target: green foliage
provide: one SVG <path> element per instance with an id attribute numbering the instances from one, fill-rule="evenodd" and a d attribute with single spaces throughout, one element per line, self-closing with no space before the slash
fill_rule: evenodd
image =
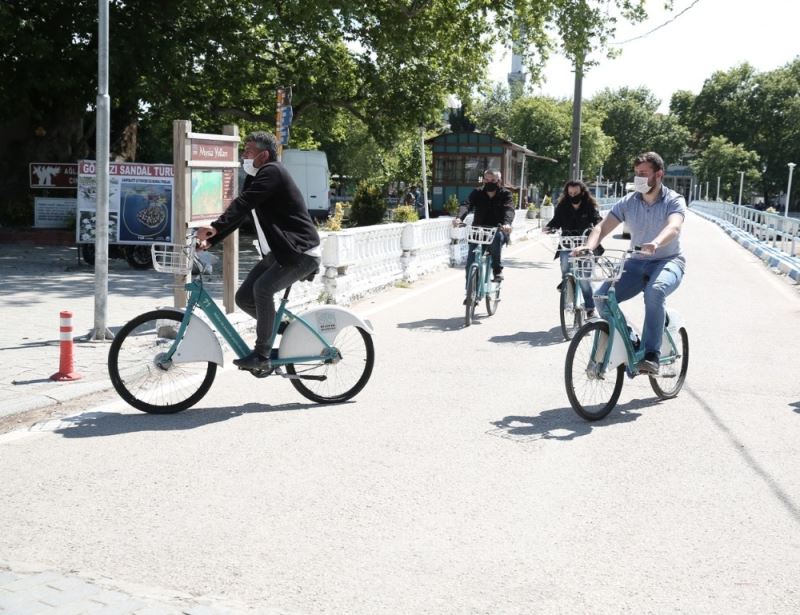
<path id="1" fill-rule="evenodd" d="M 686 150 L 689 140 L 689 131 L 677 122 L 676 118 L 656 113 L 660 102 L 650 90 L 644 87 L 634 88 L 623 87 L 615 91 L 608 89 L 602 91 L 590 100 L 587 106 L 602 116 L 602 131 L 614 140 L 614 145 L 603 167 L 604 175 L 616 181 L 622 182 L 633 175 L 633 162 L 637 154 L 647 151 L 655 151 L 661 155 L 666 164 L 678 162 Z"/>
<path id="2" fill-rule="evenodd" d="M 415 207 L 407 205 L 402 205 L 397 207 L 396 207 L 392 213 L 392 219 L 394 222 L 405 223 L 419 221 L 419 216 Z"/>
<path id="3" fill-rule="evenodd" d="M 701 153 L 709 147 L 715 137 L 723 137 L 732 144 L 741 145 L 744 151 L 754 152 L 758 157 L 758 167 L 761 173 L 760 187 L 766 201 L 786 187 L 788 173 L 787 162 L 800 160 L 800 94 L 800 57 L 775 70 L 760 73 L 746 63 L 726 71 L 718 71 L 705 81 L 700 93 L 695 97 L 685 93 L 673 98 L 672 105 L 692 132 L 694 147 Z M 720 174 L 709 169 L 712 178 Z M 748 164 L 742 171 L 752 167 Z"/>
<path id="4" fill-rule="evenodd" d="M 460 205 L 457 197 L 455 194 L 451 194 L 445 202 L 444 205 L 444 211 L 450 216 L 456 216 L 458 212 Z"/>
<path id="5" fill-rule="evenodd" d="M 380 188 L 376 185 L 365 182 L 361 182 L 358 186 L 355 193 L 350 211 L 350 221 L 355 226 L 367 226 L 381 223 L 385 214 L 386 208 L 385 200 L 382 197 Z"/>
<path id="6" fill-rule="evenodd" d="M 709 181 L 715 196 L 716 178 L 720 177 L 720 198 L 724 200 L 729 199 L 738 201 L 741 171 L 745 172 L 744 179 L 743 199 L 750 194 L 760 178 L 758 154 L 747 150 L 740 144 L 734 145 L 726 137 L 711 137 L 708 147 L 695 159 L 690 163 L 691 169 L 701 183 Z"/>

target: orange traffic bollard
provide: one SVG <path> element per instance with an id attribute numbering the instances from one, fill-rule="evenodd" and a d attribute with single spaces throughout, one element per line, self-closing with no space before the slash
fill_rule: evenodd
<path id="1" fill-rule="evenodd" d="M 51 380 L 62 381 L 70 381 L 80 379 L 82 376 L 74 371 L 73 360 L 72 313 L 68 311 L 62 311 L 60 314 L 60 354 L 59 371 L 50 377 Z"/>

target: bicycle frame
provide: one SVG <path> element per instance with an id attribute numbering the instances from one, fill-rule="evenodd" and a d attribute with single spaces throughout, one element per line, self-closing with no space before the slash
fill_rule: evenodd
<path id="1" fill-rule="evenodd" d="M 490 274 L 492 261 L 488 247 L 477 243 L 473 251 L 474 257 L 473 262 L 473 266 L 477 266 L 479 274 L 478 277 L 478 284 L 476 300 L 481 300 L 489 294 L 491 281 L 490 280 Z"/>
<path id="2" fill-rule="evenodd" d="M 644 357 L 645 353 L 643 345 L 637 350 L 630 339 L 628 323 L 616 299 L 615 289 L 612 285 L 608 290 L 606 301 L 607 307 L 611 317 L 610 321 L 609 340 L 604 349 L 598 349 L 599 335 L 593 340 L 592 356 L 597 357 L 598 352 L 603 352 L 603 359 L 599 364 L 602 373 L 607 371 L 613 360 L 613 366 L 624 362 L 629 374 L 633 375 L 635 367 Z M 678 348 L 667 326 L 664 326 L 664 342 L 662 342 L 662 350 L 667 345 L 669 351 L 666 355 L 662 352 L 660 363 L 669 363 L 678 353 Z M 623 357 L 619 355 L 615 342 L 617 338 L 621 341 L 625 352 Z"/>
<path id="3" fill-rule="evenodd" d="M 246 356 L 252 351 L 213 299 L 204 288 L 201 281 L 194 280 L 184 285 L 189 294 L 186 310 L 174 341 L 169 350 L 163 357 L 162 362 L 166 363 L 171 361 L 183 339 L 196 308 L 200 308 L 240 359 Z M 296 356 L 270 359 L 273 366 L 279 366 L 290 364 L 317 362 L 321 359 L 330 361 L 336 357 L 337 351 L 324 337 L 319 331 L 300 316 L 294 313 L 286 306 L 291 286 L 286 289 L 276 312 L 275 321 L 270 339 L 270 347 L 272 347 L 277 336 L 281 322 L 286 317 L 303 325 L 322 345 L 322 352 L 316 355 Z"/>

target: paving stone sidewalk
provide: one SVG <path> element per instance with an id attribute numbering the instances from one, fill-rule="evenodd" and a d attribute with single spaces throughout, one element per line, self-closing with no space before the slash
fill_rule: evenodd
<path id="1" fill-rule="evenodd" d="M 23 412 L 58 405 L 77 398 L 94 395 L 112 389 L 106 368 L 109 342 L 88 340 L 94 328 L 94 268 L 79 261 L 76 246 L 39 246 L 28 244 L 0 244 L 0 323 L 0 419 Z M 170 276 L 150 270 L 133 270 L 125 260 L 111 259 L 109 263 L 107 326 L 113 333 L 136 315 L 160 307 L 171 307 L 173 302 Z M 73 366 L 80 379 L 69 382 L 58 382 L 50 379 L 60 368 L 59 315 L 62 310 L 73 312 Z M 254 321 L 240 311 L 230 318 L 241 333 L 253 328 Z M 243 239 L 240 275 L 249 271 L 255 253 L 249 255 L 246 249 L 247 239 Z M 220 276 L 215 274 L 208 286 L 216 299 L 221 302 L 222 288 Z"/>

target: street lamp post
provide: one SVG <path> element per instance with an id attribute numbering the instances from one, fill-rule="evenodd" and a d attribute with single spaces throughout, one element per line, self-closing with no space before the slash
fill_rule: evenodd
<path id="1" fill-rule="evenodd" d="M 743 184 L 744 178 L 744 171 L 739 171 L 740 177 L 740 188 L 739 192 L 738 205 L 741 205 L 742 203 Z"/>
<path id="2" fill-rule="evenodd" d="M 720 199 L 720 179 L 721 179 L 718 175 L 717 179 L 716 196 L 716 201 L 719 201 Z"/>
<path id="3" fill-rule="evenodd" d="M 788 217 L 788 213 L 791 191 L 793 170 L 796 164 L 792 162 L 788 163 L 789 170 L 789 174 L 787 190 L 785 210 L 785 217 Z"/>

